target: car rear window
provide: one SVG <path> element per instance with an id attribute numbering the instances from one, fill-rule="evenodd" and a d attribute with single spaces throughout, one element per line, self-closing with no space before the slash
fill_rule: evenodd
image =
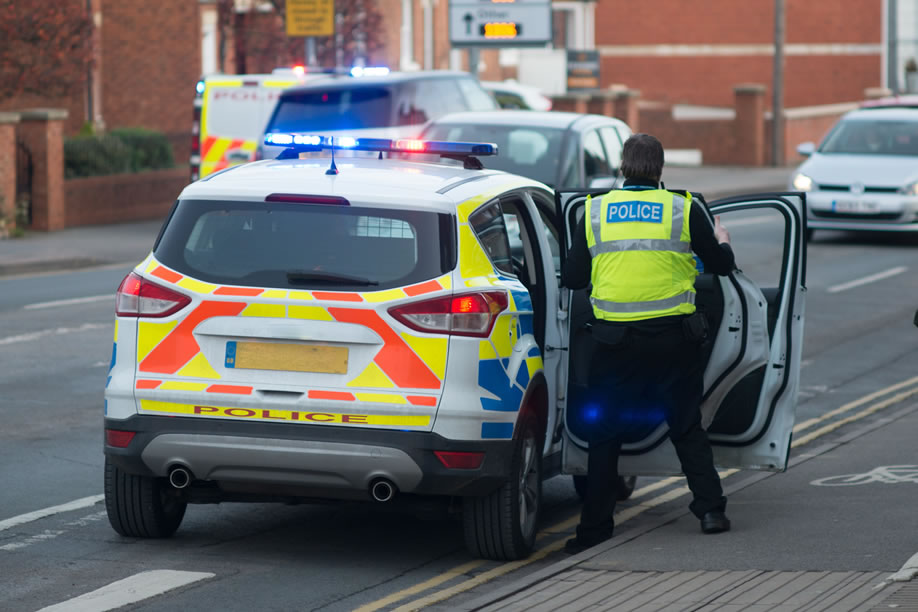
<path id="1" fill-rule="evenodd" d="M 398 287 L 431 279 L 455 268 L 455 223 L 450 215 L 437 212 L 334 205 L 198 200 L 183 200 L 178 203 L 154 250 L 154 254 L 161 263 L 195 279 L 218 284 L 301 289 L 350 290 L 368 291 Z"/>
<path id="2" fill-rule="evenodd" d="M 311 132 L 382 127 L 390 126 L 392 122 L 392 106 L 393 95 L 389 87 L 372 87 L 363 86 L 354 88 L 332 89 L 284 94 L 279 101 L 267 129 L 270 132 Z"/>
<path id="3" fill-rule="evenodd" d="M 474 142 L 490 142 L 498 145 L 499 155 L 481 160 L 485 167 L 501 170 L 537 180 L 551 185 L 555 183 L 562 155 L 563 130 L 538 126 L 492 125 L 484 124 L 445 124 L 434 123 L 425 130 L 423 138 L 431 140 L 444 140 Z"/>

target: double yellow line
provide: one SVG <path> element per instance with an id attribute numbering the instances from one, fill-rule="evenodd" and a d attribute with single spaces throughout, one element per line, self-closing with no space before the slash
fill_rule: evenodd
<path id="1" fill-rule="evenodd" d="M 794 437 L 791 448 L 796 448 L 813 441 L 847 424 L 857 421 L 918 394 L 918 376 L 876 391 L 815 418 L 797 424 L 793 429 Z M 565 539 L 559 539 L 535 550 L 527 559 L 501 564 L 468 579 L 395 608 L 395 612 L 412 612 L 445 600 L 540 560 L 562 548 Z M 492 562 L 484 560 L 475 560 L 457 566 L 425 581 L 356 608 L 354 612 L 372 612 L 391 605 L 465 575 Z M 640 504 L 623 509 L 615 515 L 615 522 L 617 526 L 653 508 L 677 499 L 689 493 L 688 487 L 682 485 Z M 629 499 L 639 499 L 684 480 L 684 477 L 668 477 L 636 490 Z M 543 529 L 537 536 L 538 540 L 572 530 L 579 521 L 579 515 L 570 518 Z M 799 437 L 799 433 L 854 410 L 879 398 L 898 391 L 899 392 L 856 413 L 834 421 Z M 730 469 L 719 472 L 721 479 L 736 473 L 739 469 Z"/>

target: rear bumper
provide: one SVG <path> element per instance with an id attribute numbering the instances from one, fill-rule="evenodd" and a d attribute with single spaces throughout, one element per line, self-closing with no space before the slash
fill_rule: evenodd
<path id="1" fill-rule="evenodd" d="M 344 429 L 296 424 L 218 421 L 190 418 L 139 415 L 123 420 L 106 419 L 105 428 L 137 432 L 127 448 L 104 446 L 107 458 L 125 472 L 147 476 L 166 477 L 172 467 L 183 466 L 191 472 L 196 484 L 216 484 L 222 492 L 327 499 L 369 499 L 370 484 L 380 477 L 390 480 L 400 492 L 424 495 L 483 495 L 499 487 L 509 477 L 513 440 L 475 441 L 453 441 L 431 432 Z M 434 450 L 484 452 L 484 460 L 478 469 L 447 469 L 434 454 Z"/>

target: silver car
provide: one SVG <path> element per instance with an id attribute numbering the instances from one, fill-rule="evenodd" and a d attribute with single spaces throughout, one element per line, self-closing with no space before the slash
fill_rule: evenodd
<path id="1" fill-rule="evenodd" d="M 807 192 L 808 234 L 818 229 L 889 231 L 918 231 L 918 107 L 901 107 L 874 105 L 852 111 L 843 116 L 825 138 L 818 148 L 811 142 L 800 144 L 796 151 L 809 158 L 792 174 L 790 187 L 794 190 Z"/>

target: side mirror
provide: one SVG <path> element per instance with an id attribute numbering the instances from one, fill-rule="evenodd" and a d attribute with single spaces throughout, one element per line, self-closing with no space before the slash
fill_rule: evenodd
<path id="1" fill-rule="evenodd" d="M 815 144 L 812 142 L 805 142 L 798 145 L 796 151 L 797 149 L 798 154 L 804 157 L 808 157 L 812 155 L 815 151 Z"/>

